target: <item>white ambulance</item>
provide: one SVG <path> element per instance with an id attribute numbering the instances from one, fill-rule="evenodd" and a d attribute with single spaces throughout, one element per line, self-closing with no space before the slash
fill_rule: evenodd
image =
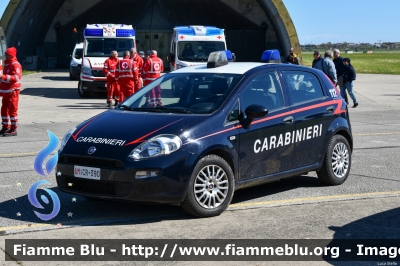
<path id="1" fill-rule="evenodd" d="M 88 24 L 84 31 L 84 38 L 83 51 L 82 66 L 78 88 L 78 92 L 81 97 L 89 97 L 91 92 L 97 92 L 101 91 L 105 92 L 106 88 L 106 78 L 103 73 L 103 68 L 105 60 L 109 58 L 111 50 L 117 50 L 119 58 L 122 58 L 123 51 L 129 50 L 134 47 L 136 47 L 135 38 L 135 32 L 132 25 L 118 24 Z"/>
<path id="2" fill-rule="evenodd" d="M 0 75 L 2 75 L 3 66 L 5 58 L 5 56 L 4 54 L 7 48 L 6 38 L 5 37 L 4 32 L 1 26 L 0 29 Z"/>
<path id="3" fill-rule="evenodd" d="M 227 50 L 225 38 L 224 29 L 217 28 L 212 26 L 178 26 L 173 29 L 173 35 L 170 48 L 170 53 L 168 59 L 171 67 L 171 71 L 184 67 L 202 64 L 206 64 L 210 53 L 216 51 Z"/>
<path id="4" fill-rule="evenodd" d="M 184 67 L 197 65 L 206 64 L 208 59 L 209 54 L 215 51 L 227 50 L 225 38 L 224 29 L 211 26 L 178 26 L 173 29 L 173 35 L 172 37 L 169 55 L 167 59 L 170 64 L 170 72 Z M 178 96 L 186 82 L 185 78 L 171 80 L 172 84 L 172 91 L 174 96 Z"/>

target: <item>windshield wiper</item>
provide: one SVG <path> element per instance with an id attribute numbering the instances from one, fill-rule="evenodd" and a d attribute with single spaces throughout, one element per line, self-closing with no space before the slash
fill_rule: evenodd
<path id="1" fill-rule="evenodd" d="M 133 108 L 134 111 L 143 111 L 158 112 L 163 112 L 163 111 L 157 108 L 149 108 L 145 107 L 143 108 Z"/>
<path id="2" fill-rule="evenodd" d="M 131 111 L 134 110 L 134 109 L 129 106 L 125 105 L 119 105 L 119 108 L 123 108 L 122 109 Z"/>
<path id="3" fill-rule="evenodd" d="M 184 109 L 182 109 L 168 108 L 162 107 L 163 110 L 167 110 L 175 113 L 182 113 L 191 114 L 192 112 L 188 110 Z"/>
<path id="4" fill-rule="evenodd" d="M 151 108 L 145 107 L 147 108 L 135 108 L 132 110 L 139 111 L 146 111 L 161 112 L 165 112 L 182 113 L 191 114 L 192 112 L 188 110 L 184 109 L 179 109 L 163 107 L 155 107 Z"/>

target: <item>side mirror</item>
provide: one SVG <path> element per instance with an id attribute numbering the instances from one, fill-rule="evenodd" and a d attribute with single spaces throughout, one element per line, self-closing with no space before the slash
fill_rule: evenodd
<path id="1" fill-rule="evenodd" d="M 242 126 L 244 129 L 248 129 L 255 118 L 260 118 L 266 116 L 268 113 L 268 109 L 260 105 L 251 105 L 246 108 L 245 112 L 247 116 L 247 118 L 243 121 Z"/>

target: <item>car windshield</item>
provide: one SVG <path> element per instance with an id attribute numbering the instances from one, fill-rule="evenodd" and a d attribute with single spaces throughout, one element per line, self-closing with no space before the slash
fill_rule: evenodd
<path id="1" fill-rule="evenodd" d="M 110 55 L 111 51 L 115 50 L 118 52 L 118 56 L 122 58 L 123 51 L 129 51 L 134 45 L 133 39 L 123 38 L 86 38 L 86 44 L 84 52 L 85 57 L 104 57 Z"/>
<path id="2" fill-rule="evenodd" d="M 209 54 L 212 52 L 217 51 L 225 50 L 225 43 L 221 41 L 179 41 L 178 44 L 177 52 L 179 60 L 191 62 L 207 62 Z"/>
<path id="3" fill-rule="evenodd" d="M 154 81 L 137 92 L 124 102 L 119 108 L 134 111 L 144 111 L 168 113 L 203 114 L 210 114 L 220 107 L 241 79 L 243 75 L 235 74 L 224 74 L 202 73 L 185 74 L 169 73 Z"/>

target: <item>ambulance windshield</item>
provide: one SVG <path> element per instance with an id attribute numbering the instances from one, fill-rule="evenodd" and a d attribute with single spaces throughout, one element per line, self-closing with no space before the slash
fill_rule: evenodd
<path id="1" fill-rule="evenodd" d="M 130 50 L 134 45 L 133 39 L 125 38 L 86 38 L 86 44 L 84 52 L 85 57 L 108 57 L 111 51 L 115 50 L 118 52 L 118 56 L 122 58 L 123 51 Z"/>
<path id="2" fill-rule="evenodd" d="M 177 49 L 178 59 L 183 61 L 194 62 L 207 62 L 209 54 L 212 52 L 217 51 L 225 50 L 225 42 L 221 41 L 179 41 Z"/>

